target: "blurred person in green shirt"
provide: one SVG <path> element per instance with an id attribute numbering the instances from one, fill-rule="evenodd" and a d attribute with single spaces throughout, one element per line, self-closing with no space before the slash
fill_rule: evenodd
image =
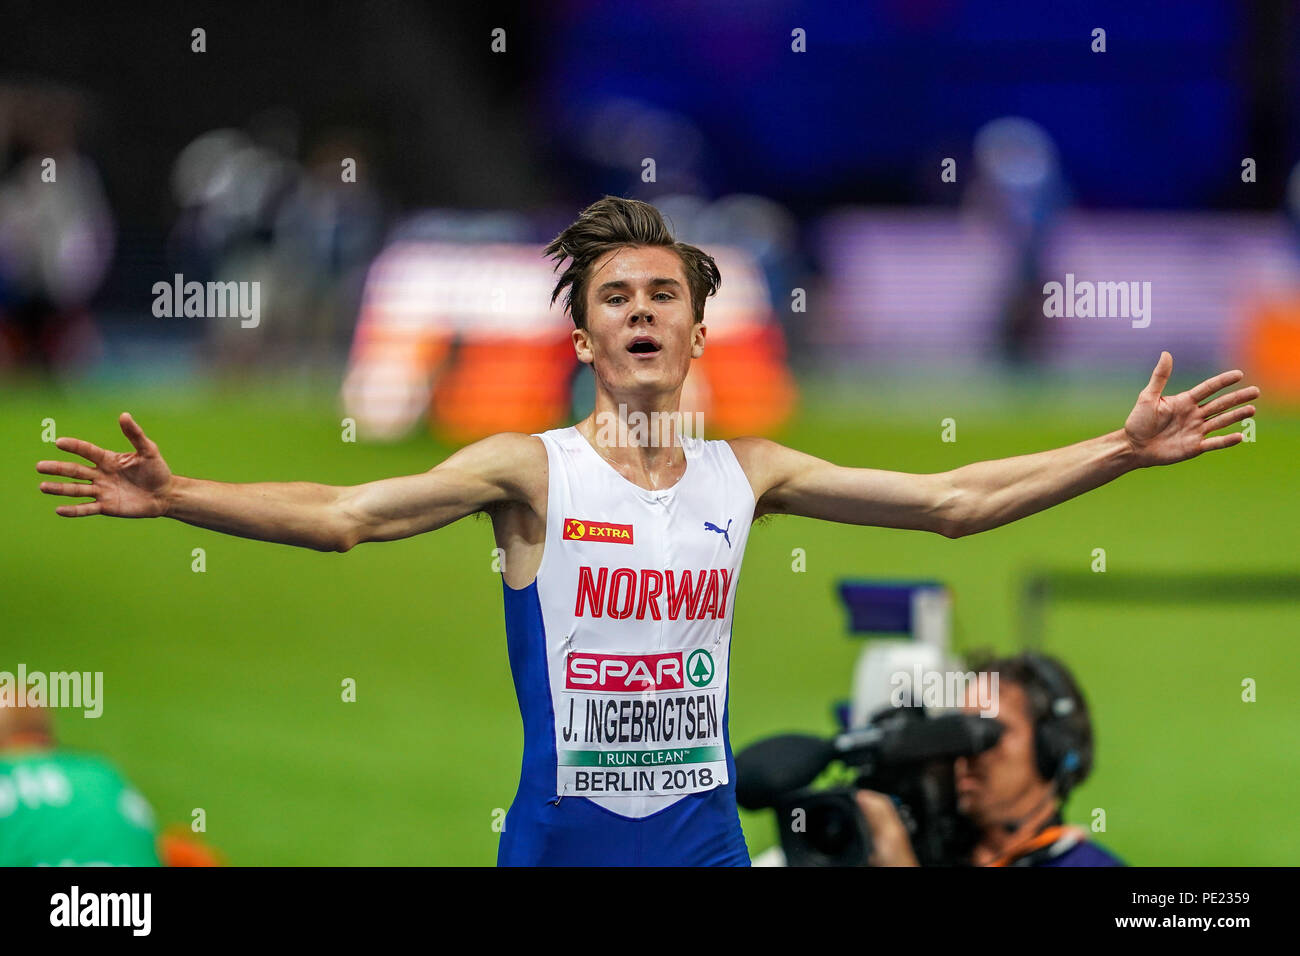
<path id="1" fill-rule="evenodd" d="M 159 866 L 156 825 L 151 807 L 110 762 L 100 756 L 61 748 L 56 742 L 49 713 L 44 707 L 0 705 L 0 866 Z"/>

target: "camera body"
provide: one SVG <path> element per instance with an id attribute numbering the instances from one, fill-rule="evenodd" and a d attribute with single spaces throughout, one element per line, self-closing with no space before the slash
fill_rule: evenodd
<path id="1" fill-rule="evenodd" d="M 995 743 L 1000 726 L 980 717 L 954 715 L 932 719 L 920 708 L 881 711 L 867 726 L 880 732 L 871 744 L 845 753 L 838 758 L 857 773 L 852 785 L 823 788 L 802 787 L 777 798 L 773 804 L 787 866 L 867 866 L 873 849 L 871 832 L 855 798 L 859 789 L 875 790 L 893 798 L 919 862 L 923 866 L 962 865 L 968 859 L 978 837 L 975 827 L 958 812 L 954 768 L 955 757 L 969 754 L 973 745 L 962 740 L 920 748 L 907 744 L 928 730 L 917 722 L 955 721 L 967 723 L 965 737 Z"/>

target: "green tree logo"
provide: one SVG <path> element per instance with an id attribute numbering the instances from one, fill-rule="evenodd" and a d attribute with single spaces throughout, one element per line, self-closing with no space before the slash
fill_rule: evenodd
<path id="1" fill-rule="evenodd" d="M 689 681 L 696 687 L 703 687 L 709 684 L 713 678 L 715 669 L 713 660 L 709 652 L 703 649 L 697 649 L 688 656 L 686 667 L 686 671 Z"/>

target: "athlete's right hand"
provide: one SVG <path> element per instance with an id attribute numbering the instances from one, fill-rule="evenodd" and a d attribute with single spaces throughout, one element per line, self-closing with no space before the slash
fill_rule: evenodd
<path id="1" fill-rule="evenodd" d="M 99 515 L 133 518 L 157 517 L 166 513 L 173 477 L 156 444 L 148 438 L 129 413 L 123 413 L 119 420 L 121 430 L 134 448 L 134 452 L 122 453 L 108 451 L 86 441 L 65 437 L 58 438 L 55 443 L 60 450 L 78 455 L 92 463 L 94 467 L 63 461 L 39 461 L 37 473 L 89 481 L 89 484 L 42 482 L 39 488 L 43 493 L 73 497 L 91 497 L 93 501 L 55 508 L 58 515 L 68 517 Z"/>

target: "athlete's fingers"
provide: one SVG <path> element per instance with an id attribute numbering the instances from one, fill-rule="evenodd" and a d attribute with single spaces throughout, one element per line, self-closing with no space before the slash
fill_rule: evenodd
<path id="1" fill-rule="evenodd" d="M 75 454 L 92 462 L 97 465 L 102 465 L 111 453 L 87 441 L 68 437 L 61 437 L 56 439 L 55 444 L 61 450 Z"/>
<path id="2" fill-rule="evenodd" d="M 1226 448 L 1241 443 L 1244 439 L 1242 432 L 1234 432 L 1226 435 L 1212 437 L 1204 440 L 1201 445 L 1201 451 L 1206 452 Z"/>
<path id="3" fill-rule="evenodd" d="M 1230 370 L 1222 373 L 1204 381 L 1189 391 L 1191 398 L 1198 403 L 1223 388 L 1239 381 L 1245 376 L 1241 370 Z"/>
<path id="4" fill-rule="evenodd" d="M 1162 394 L 1172 371 L 1173 364 L 1172 355 L 1166 351 L 1162 351 L 1159 359 L 1153 371 L 1151 378 L 1145 390 L 1146 393 L 1158 396 Z"/>
<path id="5" fill-rule="evenodd" d="M 1260 390 L 1255 385 L 1235 391 L 1228 395 L 1219 397 L 1201 406 L 1202 413 L 1206 419 L 1210 418 L 1242 402 L 1250 401 L 1260 396 Z"/>
<path id="6" fill-rule="evenodd" d="M 1254 406 L 1249 405 L 1225 413 L 1205 422 L 1204 427 L 1205 433 L 1218 430 L 1236 423 L 1254 415 L 1256 410 Z"/>
<path id="7" fill-rule="evenodd" d="M 93 484 L 67 483 L 44 482 L 40 483 L 40 491 L 47 494 L 54 495 L 78 497 L 93 497 Z"/>
<path id="8" fill-rule="evenodd" d="M 97 471 L 79 463 L 64 461 L 40 461 L 37 465 L 37 472 L 41 474 L 52 475 L 92 481 L 97 477 Z"/>
<path id="9" fill-rule="evenodd" d="M 143 430 L 128 412 L 123 412 L 119 418 L 119 424 L 123 433 L 138 453 L 147 454 L 156 448 L 146 435 Z"/>
<path id="10" fill-rule="evenodd" d="M 101 514 L 99 501 L 94 501 L 76 505 L 62 506 L 56 508 L 56 514 L 65 517 L 79 517 L 97 515 Z"/>

